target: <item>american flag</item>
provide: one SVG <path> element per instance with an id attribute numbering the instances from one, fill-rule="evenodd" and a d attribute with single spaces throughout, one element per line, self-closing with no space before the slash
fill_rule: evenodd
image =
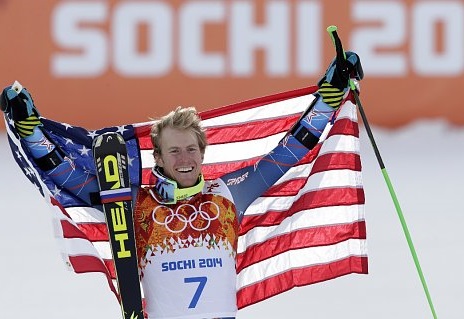
<path id="1" fill-rule="evenodd" d="M 356 106 L 348 99 L 343 104 L 334 120 L 327 126 L 318 145 L 247 209 L 240 226 L 237 257 L 237 304 L 239 309 L 286 291 L 294 287 L 312 284 L 352 273 L 367 274 L 366 229 L 364 215 L 364 193 L 362 181 Z M 203 171 L 205 179 L 212 179 L 245 166 L 255 164 L 257 160 L 273 149 L 312 101 L 317 87 L 307 87 L 221 107 L 200 113 L 209 143 L 205 155 Z M 50 206 L 56 235 L 61 244 L 65 261 L 69 268 L 77 273 L 100 272 L 107 277 L 110 289 L 117 295 L 117 286 L 104 215 L 53 183 L 35 164 L 15 133 L 13 122 L 5 116 L 9 142 L 16 161 L 28 179 L 34 184 Z M 94 131 L 42 118 L 46 133 L 80 166 L 92 173 L 95 171 L 91 149 L 93 137 L 105 132 L 116 131 L 122 134 L 127 143 L 131 181 L 135 185 L 148 184 L 154 163 L 151 142 L 149 135 L 151 122 L 110 127 Z"/>

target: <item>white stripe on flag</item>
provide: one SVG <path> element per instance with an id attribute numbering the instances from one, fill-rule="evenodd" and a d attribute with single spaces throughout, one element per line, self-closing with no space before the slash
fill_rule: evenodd
<path id="1" fill-rule="evenodd" d="M 238 247 L 237 252 L 242 253 L 251 246 L 264 242 L 269 239 L 293 232 L 302 229 L 307 229 L 322 226 L 346 224 L 350 224 L 364 219 L 364 206 L 356 205 L 349 206 L 343 206 L 323 207 L 307 210 L 303 210 L 286 218 L 278 225 L 272 226 L 256 227 L 252 229 L 245 234 L 239 237 L 238 242 Z"/>
<path id="2" fill-rule="evenodd" d="M 105 223 L 106 221 L 103 212 L 91 207 L 68 207 L 70 208 L 66 208 L 66 210 L 72 219 L 75 223 Z"/>
<path id="3" fill-rule="evenodd" d="M 351 239 L 332 245 L 327 246 L 313 247 L 287 251 L 268 259 L 259 262 L 249 266 L 238 273 L 237 290 L 256 283 L 276 275 L 295 269 L 317 265 L 323 265 L 352 256 L 366 256 L 367 252 L 366 241 L 358 239 Z"/>
<path id="4" fill-rule="evenodd" d="M 347 170 L 339 170 L 337 171 L 326 171 L 312 175 L 307 182 L 296 196 L 263 197 L 256 199 L 248 208 L 245 213 L 246 216 L 260 215 L 265 214 L 268 210 L 279 211 L 285 211 L 289 209 L 293 203 L 306 193 L 312 191 L 320 190 L 326 188 L 363 187 L 360 183 L 361 177 L 361 172 Z M 340 171 L 344 172 L 340 175 Z"/>
<path id="5" fill-rule="evenodd" d="M 74 238 L 68 238 L 61 241 L 66 248 L 66 253 L 70 256 L 93 256 L 99 258 L 112 259 L 110 248 L 108 242 L 95 242 L 91 243 L 88 239 Z"/>
<path id="6" fill-rule="evenodd" d="M 314 98 L 312 94 L 293 98 L 282 101 L 276 102 L 261 106 L 216 117 L 202 121 L 202 124 L 204 128 L 250 122 L 250 120 L 256 121 L 266 119 L 277 118 L 300 113 L 308 107 Z"/>

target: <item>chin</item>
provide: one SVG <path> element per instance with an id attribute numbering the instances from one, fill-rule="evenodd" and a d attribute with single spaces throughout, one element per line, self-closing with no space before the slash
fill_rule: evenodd
<path id="1" fill-rule="evenodd" d="M 183 175 L 179 174 L 174 177 L 176 177 L 175 179 L 180 187 L 183 188 L 191 187 L 197 184 L 201 172 L 194 172 L 196 173 L 190 172 L 189 174 L 185 174 Z"/>
<path id="2" fill-rule="evenodd" d="M 194 186 L 197 183 L 198 179 L 198 178 L 193 179 L 195 180 L 188 180 L 178 181 L 178 183 L 181 188 L 185 188 Z"/>
<path id="3" fill-rule="evenodd" d="M 195 183 L 190 183 L 188 184 L 179 184 L 179 188 L 187 188 L 191 187 L 195 185 Z"/>

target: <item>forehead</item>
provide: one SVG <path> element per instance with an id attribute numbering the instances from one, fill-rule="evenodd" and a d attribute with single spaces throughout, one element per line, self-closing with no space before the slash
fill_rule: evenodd
<path id="1" fill-rule="evenodd" d="M 199 142 L 197 136 L 193 130 L 189 129 L 182 129 L 167 127 L 161 132 L 160 139 L 160 147 L 165 149 L 172 148 L 180 148 L 194 146 L 199 146 Z"/>

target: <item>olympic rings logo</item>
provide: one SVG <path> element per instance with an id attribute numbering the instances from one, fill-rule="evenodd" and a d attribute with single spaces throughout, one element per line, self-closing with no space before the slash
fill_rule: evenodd
<path id="1" fill-rule="evenodd" d="M 155 207 L 152 212 L 152 218 L 155 223 L 159 225 L 164 225 L 167 230 L 174 233 L 179 233 L 185 230 L 188 225 L 193 229 L 198 231 L 202 231 L 208 229 L 214 220 L 218 219 L 220 212 L 219 206 L 215 203 L 210 201 L 206 201 L 199 205 L 198 210 L 194 205 L 188 204 L 182 204 L 177 207 L 175 213 L 172 208 L 162 205 Z M 169 212 L 164 219 L 165 220 L 161 222 L 156 219 L 156 213 L 159 209 L 165 209 Z M 214 216 L 211 216 L 203 209 L 206 204 L 210 204 L 215 207 L 217 212 Z M 182 228 L 177 230 L 171 228 L 172 223 L 175 222 L 175 219 L 184 224 Z M 194 226 L 193 222 L 197 220 L 202 219 L 208 222 L 202 227 L 198 227 Z M 188 217 L 181 214 L 180 211 L 186 208 L 191 208 L 192 212 Z M 212 206 L 209 211 L 213 211 Z"/>

